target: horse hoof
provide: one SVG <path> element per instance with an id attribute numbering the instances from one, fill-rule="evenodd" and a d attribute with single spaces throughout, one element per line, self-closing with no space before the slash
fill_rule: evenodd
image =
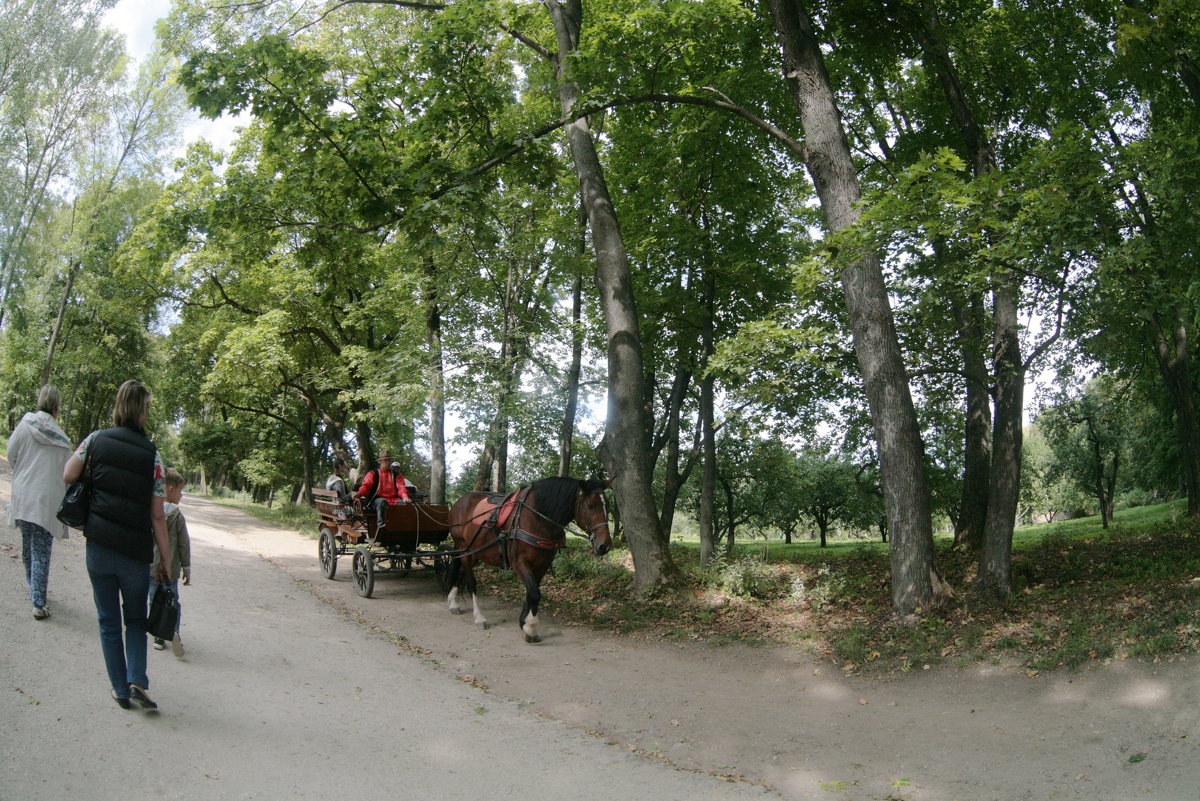
<path id="1" fill-rule="evenodd" d="M 477 622 L 476 625 L 480 630 L 486 630 L 490 629 L 491 625 L 488 621 L 483 621 L 481 622 Z"/>
<path id="2" fill-rule="evenodd" d="M 527 634 L 525 636 L 525 643 L 538 643 L 542 642 L 541 636 L 535 635 L 532 636 Z"/>
<path id="3" fill-rule="evenodd" d="M 452 608 L 448 611 L 455 615 L 460 615 L 464 614 L 466 610 L 461 608 Z"/>

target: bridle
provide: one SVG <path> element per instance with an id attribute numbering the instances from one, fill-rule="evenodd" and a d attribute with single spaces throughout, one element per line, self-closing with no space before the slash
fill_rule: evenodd
<path id="1" fill-rule="evenodd" d="M 595 533 L 599 528 L 608 526 L 608 512 L 606 498 L 602 490 L 598 491 L 604 513 L 602 519 L 589 527 L 584 531 L 578 531 L 571 527 L 572 522 L 576 521 L 581 517 L 580 510 L 581 505 L 590 492 L 584 492 L 582 485 L 576 491 L 577 495 L 574 507 L 574 521 L 570 520 L 565 523 L 559 523 L 533 507 L 525 505 L 523 498 L 514 514 L 514 518 L 523 509 L 528 511 L 547 523 L 561 530 L 564 535 L 564 543 L 566 533 L 588 540 L 594 551 L 595 545 Z"/>

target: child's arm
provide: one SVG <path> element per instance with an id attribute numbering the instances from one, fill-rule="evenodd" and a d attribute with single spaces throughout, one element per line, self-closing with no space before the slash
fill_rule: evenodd
<path id="1" fill-rule="evenodd" d="M 190 539 L 185 518 L 180 511 L 179 518 L 179 523 L 180 529 L 179 534 L 178 545 L 181 569 L 182 573 L 182 582 L 185 586 L 191 584 L 190 549 Z"/>

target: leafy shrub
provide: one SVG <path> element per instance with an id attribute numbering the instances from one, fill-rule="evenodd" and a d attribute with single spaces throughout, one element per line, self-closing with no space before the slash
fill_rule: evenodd
<path id="1" fill-rule="evenodd" d="M 816 571 L 815 577 L 806 581 L 803 576 L 799 575 L 791 577 L 788 595 L 791 600 L 797 603 L 807 603 L 815 610 L 819 610 L 834 603 L 840 597 L 844 596 L 848 588 L 846 579 L 826 565 L 822 565 Z"/>
<path id="2" fill-rule="evenodd" d="M 611 584 L 615 586 L 621 586 L 631 581 L 632 575 L 629 570 L 611 560 L 608 556 L 602 557 L 595 556 L 588 548 L 567 548 L 558 554 L 551 568 L 554 576 L 561 581 L 591 584 Z"/>
<path id="3" fill-rule="evenodd" d="M 779 597 L 786 594 L 789 589 L 789 581 L 786 575 L 775 570 L 758 556 L 743 556 L 736 559 L 719 558 L 713 561 L 706 572 L 711 577 L 708 583 L 730 596 L 749 598 L 767 599 Z"/>

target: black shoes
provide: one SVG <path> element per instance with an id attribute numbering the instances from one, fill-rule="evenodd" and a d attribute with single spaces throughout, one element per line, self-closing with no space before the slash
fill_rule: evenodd
<path id="1" fill-rule="evenodd" d="M 157 704 L 149 697 L 144 688 L 134 684 L 130 684 L 130 700 L 147 710 L 152 710 L 157 709 Z"/>
<path id="2" fill-rule="evenodd" d="M 112 697 L 121 708 L 128 710 L 132 708 L 132 705 L 129 698 L 119 697 L 113 689 L 111 692 Z"/>

